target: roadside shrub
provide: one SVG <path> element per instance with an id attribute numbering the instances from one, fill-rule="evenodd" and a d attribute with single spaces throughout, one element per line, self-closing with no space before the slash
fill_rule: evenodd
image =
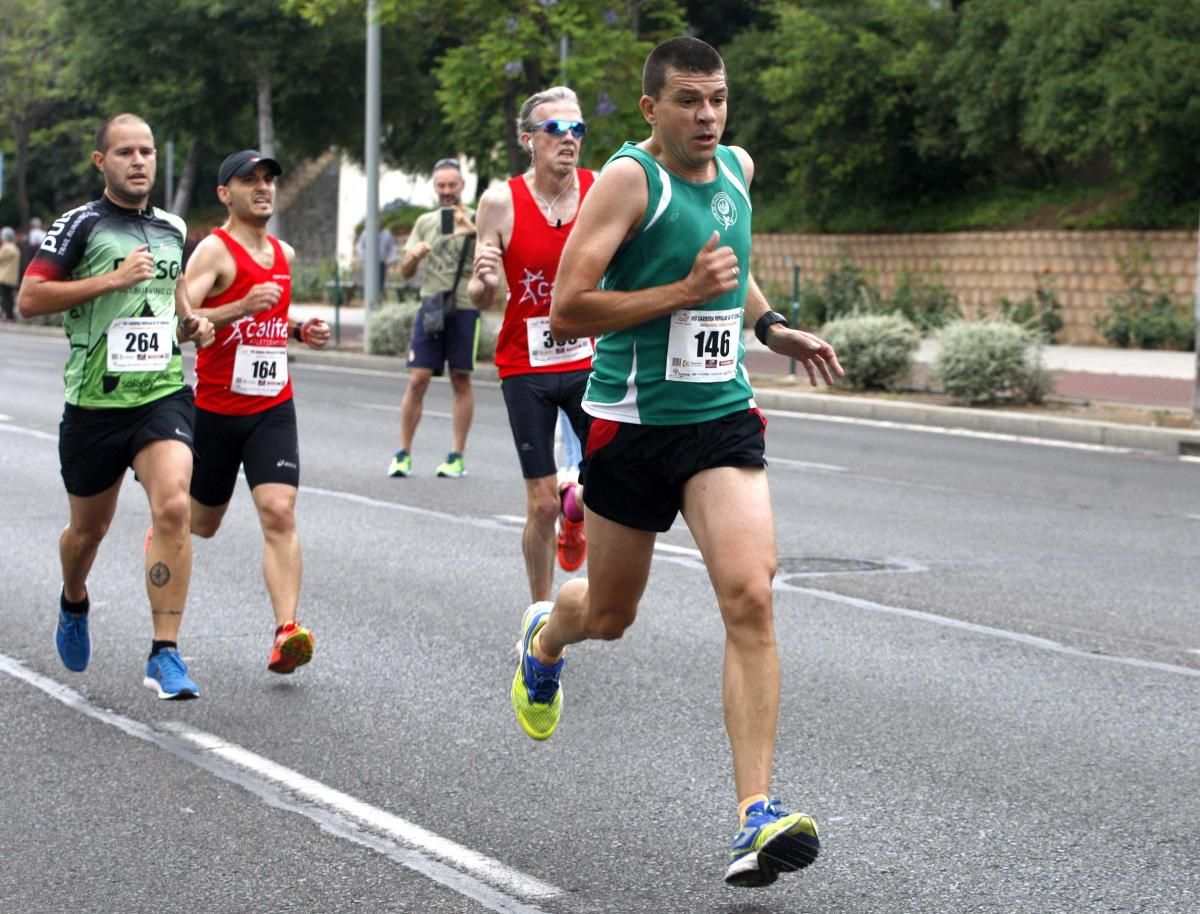
<path id="1" fill-rule="evenodd" d="M 856 390 L 878 389 L 896 390 L 910 373 L 919 343 L 919 334 L 911 322 L 901 314 L 853 314 L 836 319 L 824 325 L 820 335 L 837 350 L 839 360 L 846 372 L 845 381 Z"/>
<path id="2" fill-rule="evenodd" d="M 881 299 L 878 289 L 870 283 L 861 267 L 847 259 L 843 259 L 834 269 L 827 273 L 816 283 L 804 281 L 800 299 L 800 311 L 803 325 L 822 325 L 836 318 L 850 314 L 875 313 L 881 310 Z"/>
<path id="3" fill-rule="evenodd" d="M 1153 272 L 1149 252 L 1141 248 L 1126 257 L 1117 258 L 1127 285 L 1126 291 L 1110 298 L 1110 313 L 1094 318 L 1097 329 L 1111 344 L 1123 348 L 1191 350 L 1194 346 L 1195 336 L 1194 318 L 1187 308 L 1174 300 L 1161 277 Z"/>
<path id="4" fill-rule="evenodd" d="M 367 352 L 371 354 L 388 355 L 406 355 L 409 349 L 417 310 L 417 302 L 406 302 L 401 304 L 393 303 L 386 304 L 375 310 L 368 317 Z"/>
<path id="5" fill-rule="evenodd" d="M 1053 276 L 1048 273 L 1038 275 L 1034 294 L 1014 301 L 1002 297 L 996 304 L 996 310 L 1002 318 L 1040 332 L 1046 342 L 1053 342 L 1064 324 L 1061 315 L 1062 306 L 1058 296 Z"/>
<path id="6" fill-rule="evenodd" d="M 950 323 L 939 334 L 940 350 L 934 364 L 934 376 L 948 394 L 968 403 L 980 403 L 1006 399 L 1040 403 L 1051 390 L 1050 378 L 1041 363 L 1041 337 L 1039 332 L 1019 324 L 999 321 L 964 321 Z"/>
<path id="7" fill-rule="evenodd" d="M 333 260 L 324 258 L 317 262 L 296 262 L 292 268 L 292 300 L 296 302 L 324 302 L 327 296 L 325 283 L 333 279 Z"/>
<path id="8" fill-rule="evenodd" d="M 899 274 L 896 287 L 889 304 L 890 308 L 898 312 L 923 333 L 940 328 L 961 317 L 961 308 L 958 298 L 937 279 L 930 280 L 905 268 Z"/>

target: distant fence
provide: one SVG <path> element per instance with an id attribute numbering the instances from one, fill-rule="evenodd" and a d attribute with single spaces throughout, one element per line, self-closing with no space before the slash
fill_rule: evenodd
<path id="1" fill-rule="evenodd" d="M 1197 234 L 1189 231 L 1111 231 L 1089 232 L 1029 231 L 1025 232 L 967 233 L 853 236 L 849 235 L 760 234 L 754 237 L 754 271 L 758 280 L 790 295 L 793 265 L 800 267 L 802 279 L 817 281 L 844 260 L 855 262 L 885 294 L 889 295 L 903 270 L 937 280 L 956 295 L 970 314 L 1003 298 L 1015 300 L 1033 295 L 1040 275 L 1050 274 L 1063 311 L 1062 343 L 1093 344 L 1104 342 L 1094 326 L 1094 318 L 1109 311 L 1109 298 L 1127 288 L 1118 259 L 1144 250 L 1150 257 L 1150 271 L 1162 278 L 1165 288 L 1190 303 L 1195 281 Z"/>

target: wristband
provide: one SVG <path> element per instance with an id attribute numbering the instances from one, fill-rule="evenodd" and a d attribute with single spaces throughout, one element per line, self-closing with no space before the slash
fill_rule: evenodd
<path id="1" fill-rule="evenodd" d="M 756 322 L 754 329 L 755 337 L 765 346 L 766 344 L 766 332 L 769 327 L 776 324 L 782 324 L 785 328 L 790 326 L 785 316 L 778 312 L 773 310 L 767 310 Z"/>
<path id="2" fill-rule="evenodd" d="M 294 324 L 292 335 L 294 339 L 300 342 L 304 342 L 301 323 Z"/>

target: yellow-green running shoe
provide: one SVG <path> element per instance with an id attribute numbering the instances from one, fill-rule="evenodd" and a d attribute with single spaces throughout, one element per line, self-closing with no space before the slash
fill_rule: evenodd
<path id="1" fill-rule="evenodd" d="M 534 636 L 547 623 L 553 604 L 549 602 L 537 602 L 528 607 L 523 616 L 521 627 L 520 659 L 511 690 L 512 704 L 520 725 L 527 735 L 536 740 L 545 740 L 552 735 L 560 719 L 563 699 L 559 679 L 565 658 L 550 666 L 542 664 L 531 654 L 531 644 Z"/>
<path id="2" fill-rule="evenodd" d="M 779 874 L 804 868 L 817 859 L 820 845 L 816 820 L 807 815 L 787 812 L 776 800 L 753 803 L 748 809 L 745 823 L 733 840 L 730 852 L 730 862 L 724 878 L 728 884 L 739 887 L 756 887 L 769 885 L 775 881 Z"/>
<path id="3" fill-rule="evenodd" d="M 388 473 L 389 477 L 396 478 L 406 478 L 410 476 L 412 471 L 412 459 L 410 454 L 405 450 L 401 449 L 396 452 L 389 466 Z"/>
<path id="4" fill-rule="evenodd" d="M 446 461 L 439 465 L 436 470 L 436 476 L 444 478 L 460 478 L 468 474 L 467 473 L 461 453 L 452 451 L 448 455 Z"/>

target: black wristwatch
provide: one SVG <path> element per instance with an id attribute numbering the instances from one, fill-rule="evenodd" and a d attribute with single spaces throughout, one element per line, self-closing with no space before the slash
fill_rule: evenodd
<path id="1" fill-rule="evenodd" d="M 755 335 L 761 344 L 767 345 L 766 340 L 767 329 L 771 326 L 777 324 L 781 324 L 785 327 L 791 326 L 784 315 L 774 310 L 768 310 L 757 320 L 754 330 Z"/>

